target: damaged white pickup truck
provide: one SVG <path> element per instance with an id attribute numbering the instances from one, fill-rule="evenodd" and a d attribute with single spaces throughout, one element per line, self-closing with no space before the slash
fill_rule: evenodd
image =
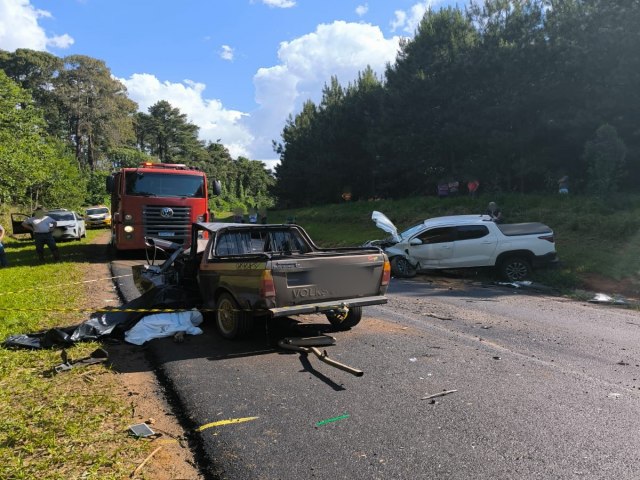
<path id="1" fill-rule="evenodd" d="M 533 268 L 552 265 L 558 261 L 555 247 L 554 232 L 550 227 L 541 223 L 495 224 L 487 215 L 461 215 L 431 218 L 415 225 L 400 233 L 389 219 L 380 212 L 374 211 L 371 218 L 379 228 L 392 235 L 386 239 L 367 242 L 365 246 L 378 246 L 384 249 L 390 260 L 393 275 L 397 277 L 410 277 L 420 270 L 453 269 L 477 267 L 494 267 L 504 279 L 511 281 L 519 281 L 529 276 Z"/>

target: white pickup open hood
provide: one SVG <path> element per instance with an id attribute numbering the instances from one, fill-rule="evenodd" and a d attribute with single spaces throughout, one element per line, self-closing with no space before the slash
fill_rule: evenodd
<path id="1" fill-rule="evenodd" d="M 377 227 L 391 234 L 395 242 L 399 242 L 400 238 L 398 234 L 397 229 L 393 223 L 382 213 L 377 211 L 373 211 L 372 215 L 372 219 L 375 223 Z"/>

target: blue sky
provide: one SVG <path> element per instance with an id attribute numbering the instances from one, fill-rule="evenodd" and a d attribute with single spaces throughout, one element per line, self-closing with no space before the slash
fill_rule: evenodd
<path id="1" fill-rule="evenodd" d="M 142 112 L 159 100 L 167 100 L 199 126 L 201 139 L 222 142 L 233 154 L 265 161 L 270 167 L 275 157 L 270 141 L 279 139 L 288 115 L 296 115 L 305 99 L 320 100 L 322 87 L 335 74 L 344 86 L 368 65 L 381 75 L 387 62 L 394 62 L 400 37 L 412 37 L 418 22 L 427 9 L 455 3 L 443 0 L 181 0 L 0 0 L 0 49 L 13 51 L 17 48 L 45 50 L 57 55 L 83 54 L 104 60 L 114 75 L 126 85 L 131 99 L 137 102 Z"/>

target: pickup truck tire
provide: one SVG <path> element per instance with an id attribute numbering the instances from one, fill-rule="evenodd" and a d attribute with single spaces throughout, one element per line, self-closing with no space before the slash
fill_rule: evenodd
<path id="1" fill-rule="evenodd" d="M 416 270 L 409 262 L 405 257 L 397 256 L 392 258 L 390 262 L 392 275 L 398 278 L 410 278 L 416 275 Z"/>
<path id="2" fill-rule="evenodd" d="M 233 339 L 240 338 L 245 335 L 250 331 L 252 325 L 251 316 L 241 310 L 232 296 L 227 293 L 222 293 L 218 299 L 216 305 L 216 310 L 215 315 L 216 325 L 221 336 L 228 339 Z"/>
<path id="3" fill-rule="evenodd" d="M 362 307 L 358 306 L 350 307 L 348 312 L 345 318 L 341 319 L 337 316 L 331 313 L 327 313 L 326 316 L 332 326 L 339 330 L 347 330 L 357 325 L 360 321 L 362 317 Z"/>
<path id="4" fill-rule="evenodd" d="M 520 281 L 528 277 L 531 273 L 531 266 L 528 260 L 522 257 L 516 256 L 508 257 L 502 261 L 499 266 L 499 272 L 502 278 L 509 281 Z"/>

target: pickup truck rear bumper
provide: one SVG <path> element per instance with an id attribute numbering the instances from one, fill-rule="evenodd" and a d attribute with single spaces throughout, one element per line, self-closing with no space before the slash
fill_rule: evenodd
<path id="1" fill-rule="evenodd" d="M 386 304 L 388 299 L 384 296 L 373 296 L 337 301 L 324 302 L 291 306 L 286 307 L 270 308 L 269 310 L 274 318 L 292 315 L 318 313 L 325 312 L 345 307 L 366 306 L 371 305 Z"/>

